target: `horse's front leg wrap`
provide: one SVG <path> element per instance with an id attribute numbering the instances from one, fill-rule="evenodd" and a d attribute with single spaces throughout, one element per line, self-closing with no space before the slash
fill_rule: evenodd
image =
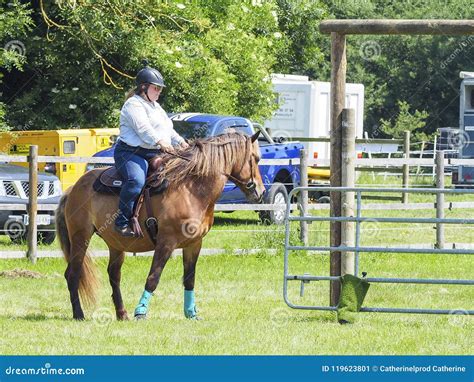
<path id="1" fill-rule="evenodd" d="M 184 313 L 186 318 L 188 318 L 192 319 L 197 318 L 197 311 L 195 303 L 195 297 L 194 290 L 188 291 L 189 290 L 184 290 Z"/>
<path id="2" fill-rule="evenodd" d="M 145 289 L 140 300 L 135 310 L 134 315 L 137 316 L 142 316 L 147 314 L 149 303 L 151 298 L 153 294 L 152 293 L 147 291 Z"/>

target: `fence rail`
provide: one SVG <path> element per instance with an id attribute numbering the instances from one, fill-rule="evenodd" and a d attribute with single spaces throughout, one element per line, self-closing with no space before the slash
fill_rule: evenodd
<path id="1" fill-rule="evenodd" d="M 359 167 L 369 166 L 400 167 L 404 165 L 430 167 L 435 166 L 435 160 L 431 158 L 390 158 L 389 162 L 386 158 L 359 158 L 355 160 L 355 165 Z M 38 163 L 80 163 L 103 164 L 114 164 L 114 159 L 111 157 L 72 157 L 50 156 L 38 156 Z M 300 165 L 300 158 L 293 159 L 263 159 L 258 163 L 261 165 Z M 444 161 L 445 166 L 456 166 L 461 165 L 470 166 L 474 166 L 474 159 L 461 159 L 445 158 Z M 24 163 L 28 162 L 28 156 L 18 156 L 0 155 L 0 162 L 15 162 Z M 319 159 L 307 158 L 308 166 L 316 165 L 320 167 L 330 166 L 330 159 Z"/>
<path id="2" fill-rule="evenodd" d="M 114 159 L 110 157 L 91 157 L 35 156 L 32 161 L 32 155 L 0 155 L 0 162 L 11 162 L 30 163 L 30 174 L 33 166 L 37 172 L 37 163 L 69 163 L 114 164 Z M 385 170 L 403 167 L 404 171 L 411 166 L 432 166 L 436 168 L 435 159 L 417 158 L 392 158 L 388 161 L 382 158 L 354 159 L 356 171 L 375 171 L 377 167 Z M 329 165 L 329 160 L 308 158 L 306 156 L 301 158 L 285 159 L 262 159 L 259 165 L 300 165 L 300 174 L 306 174 L 308 170 L 307 166 L 316 165 L 320 167 Z M 284 210 L 286 205 L 271 204 L 217 204 L 214 211 L 264 211 Z M 27 210 L 29 215 L 34 215 L 36 211 L 54 211 L 58 205 L 52 204 L 41 204 L 31 201 L 27 204 L 4 204 L 0 207 L 4 210 L 20 211 Z M 364 209 L 375 209 L 379 210 L 390 209 L 418 209 L 433 208 L 437 204 L 425 203 L 408 203 L 405 197 L 404 204 L 397 203 L 364 205 Z M 329 209 L 329 204 L 311 204 L 303 206 L 299 204 L 291 204 L 291 209 L 303 211 L 312 210 L 324 210 Z M 437 209 L 454 208 L 474 208 L 474 203 L 458 202 L 441 203 Z M 474 159 L 446 159 L 442 163 L 446 165 L 474 165 Z M 400 144 L 402 140 L 383 140 L 359 139 L 355 142 L 368 143 L 395 143 Z M 33 187 L 30 181 L 30 196 L 33 196 L 37 186 Z M 408 178 L 404 176 L 403 188 L 408 188 Z M 329 138 L 316 138 L 311 140 L 328 142 Z M 302 221 L 301 226 L 302 230 L 306 230 L 306 223 Z M 32 225 L 34 230 L 36 226 L 36 220 L 32 220 Z M 313 190 L 324 191 L 323 188 L 318 187 Z M 444 169 L 438 176 L 444 175 Z M 404 191 L 401 195 L 408 195 Z"/>

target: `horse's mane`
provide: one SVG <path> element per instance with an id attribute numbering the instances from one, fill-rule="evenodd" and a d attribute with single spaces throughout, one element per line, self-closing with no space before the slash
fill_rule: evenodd
<path id="1" fill-rule="evenodd" d="M 186 180 L 199 177 L 214 177 L 220 175 L 231 164 L 230 161 L 236 161 L 236 153 L 243 155 L 247 152 L 247 145 L 249 141 L 247 136 L 234 131 L 213 137 L 197 139 L 192 142 L 189 148 L 179 152 L 179 155 L 189 160 L 182 159 L 171 154 L 164 154 L 165 164 L 161 176 L 169 181 L 171 187 L 177 187 Z"/>

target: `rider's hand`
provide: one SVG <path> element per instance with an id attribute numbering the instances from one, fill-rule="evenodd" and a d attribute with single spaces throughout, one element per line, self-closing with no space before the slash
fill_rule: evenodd
<path id="1" fill-rule="evenodd" d="M 183 150 L 189 148 L 189 144 L 185 141 L 183 141 L 179 146 L 180 149 Z"/>
<path id="2" fill-rule="evenodd" d="M 162 151 L 167 152 L 174 152 L 174 150 L 173 146 L 162 141 L 157 141 L 158 145 L 160 145 Z"/>

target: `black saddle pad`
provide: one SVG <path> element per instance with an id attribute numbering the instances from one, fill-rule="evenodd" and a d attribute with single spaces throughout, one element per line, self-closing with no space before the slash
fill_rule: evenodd
<path id="1" fill-rule="evenodd" d="M 103 194 L 110 194 L 119 195 L 122 188 L 122 184 L 118 184 L 118 181 L 116 186 L 102 184 L 100 177 L 98 177 L 93 184 L 93 191 Z M 150 189 L 150 196 L 162 193 L 168 188 L 169 184 L 168 180 L 164 179 L 160 184 L 151 186 Z"/>

